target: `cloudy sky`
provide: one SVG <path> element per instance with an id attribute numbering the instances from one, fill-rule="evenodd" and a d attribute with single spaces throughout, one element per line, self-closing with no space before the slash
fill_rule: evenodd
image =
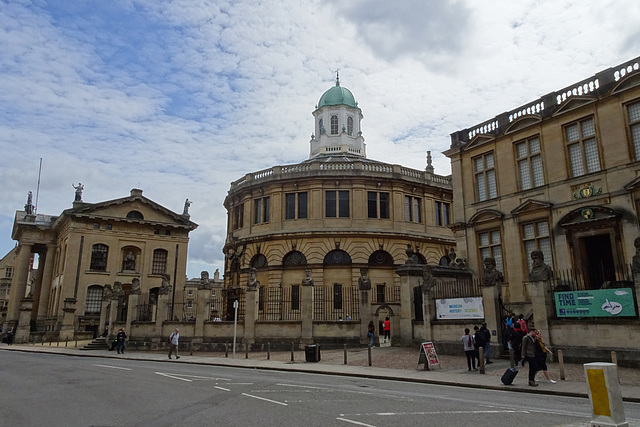
<path id="1" fill-rule="evenodd" d="M 418 169 L 425 168 L 425 152 L 431 149 L 437 174 L 449 175 L 449 160 L 440 153 L 449 147 L 449 133 L 471 126 L 640 55 L 640 3 L 636 0 L 522 0 L 518 1 L 374 0 L 170 0 L 111 0 L 107 1 L 33 0 L 0 0 L 0 258 L 14 246 L 10 233 L 15 211 L 23 209 L 28 191 L 36 192 L 41 157 L 42 172 L 37 213 L 56 215 L 73 204 L 73 183 L 84 183 L 84 202 L 97 202 L 127 196 L 131 188 L 142 188 L 145 196 L 180 214 L 186 197 L 193 201 L 189 214 L 200 227 L 190 235 L 188 275 L 196 278 L 201 270 L 222 270 L 226 212 L 222 204 L 231 182 L 250 172 L 278 165 L 297 163 L 307 158 L 314 125 L 311 113 L 323 92 L 333 86 L 337 68 L 343 85 L 353 92 L 365 117 L 362 126 L 369 157 Z"/>

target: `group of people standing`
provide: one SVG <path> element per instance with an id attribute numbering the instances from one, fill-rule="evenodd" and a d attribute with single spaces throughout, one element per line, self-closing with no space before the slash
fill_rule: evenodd
<path id="1" fill-rule="evenodd" d="M 490 355 L 491 349 L 490 351 L 491 334 L 486 325 L 484 322 L 481 327 L 475 326 L 473 335 L 471 335 L 469 328 L 465 328 L 465 333 L 462 337 L 463 348 L 467 359 L 468 371 L 477 371 L 476 360 L 479 368 L 480 353 L 480 349 L 482 349 L 486 364 L 492 363 Z"/>

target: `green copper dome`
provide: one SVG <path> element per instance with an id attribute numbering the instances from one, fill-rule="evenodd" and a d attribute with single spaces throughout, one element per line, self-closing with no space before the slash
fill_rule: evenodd
<path id="1" fill-rule="evenodd" d="M 318 109 L 327 106 L 342 105 L 346 105 L 357 109 L 357 104 L 353 95 L 350 90 L 347 89 L 340 86 L 339 80 L 336 80 L 336 85 L 325 92 L 321 97 L 318 103 Z"/>

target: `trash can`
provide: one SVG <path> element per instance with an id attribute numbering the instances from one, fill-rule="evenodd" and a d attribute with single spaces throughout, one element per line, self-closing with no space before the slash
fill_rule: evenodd
<path id="1" fill-rule="evenodd" d="M 319 346 L 314 344 L 315 345 L 309 345 L 305 346 L 305 358 L 306 362 L 319 362 L 321 358 L 320 354 L 320 350 Z"/>

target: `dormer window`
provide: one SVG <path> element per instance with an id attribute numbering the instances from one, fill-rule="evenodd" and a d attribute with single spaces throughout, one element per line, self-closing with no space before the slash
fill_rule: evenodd
<path id="1" fill-rule="evenodd" d="M 349 136 L 353 136 L 353 119 L 350 115 L 347 119 L 347 133 Z"/>
<path id="2" fill-rule="evenodd" d="M 333 135 L 337 135 L 338 133 L 338 119 L 337 115 L 333 115 L 332 117 L 331 115 L 331 134 Z"/>

